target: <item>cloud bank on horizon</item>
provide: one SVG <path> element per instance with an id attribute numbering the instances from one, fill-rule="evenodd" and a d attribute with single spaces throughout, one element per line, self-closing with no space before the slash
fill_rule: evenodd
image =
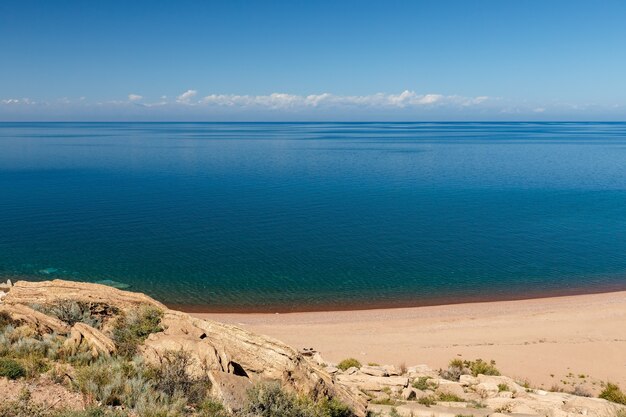
<path id="1" fill-rule="evenodd" d="M 0 120 L 10 121 L 29 120 L 154 120 L 190 121 L 267 120 L 303 121 L 312 120 L 406 120 L 504 120 L 579 119 L 582 114 L 593 120 L 596 115 L 606 119 L 622 115 L 625 109 L 619 105 L 610 106 L 591 104 L 583 105 L 559 102 L 517 104 L 502 97 L 448 95 L 431 93 L 423 94 L 408 90 L 397 93 L 378 93 L 366 95 L 343 95 L 324 93 L 303 95 L 284 93 L 274 93 L 262 95 L 214 94 L 201 95 L 196 89 L 189 89 L 173 97 L 161 96 L 154 100 L 137 93 L 129 93 L 125 99 L 104 101 L 91 101 L 84 97 L 73 99 L 65 97 L 49 101 L 30 98 L 0 98 Z"/>

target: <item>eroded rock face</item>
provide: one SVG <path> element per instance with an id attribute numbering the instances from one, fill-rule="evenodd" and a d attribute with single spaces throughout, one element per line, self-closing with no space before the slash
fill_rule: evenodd
<path id="1" fill-rule="evenodd" d="M 84 342 L 91 350 L 94 357 L 103 356 L 109 356 L 116 351 L 116 347 L 114 343 L 110 338 L 100 331 L 90 326 L 83 323 L 76 323 L 72 328 L 69 336 L 64 343 L 64 347 L 74 354 Z"/>
<path id="2" fill-rule="evenodd" d="M 286 344 L 266 336 L 258 335 L 232 325 L 194 318 L 185 313 L 170 310 L 164 305 L 143 294 L 129 292 L 97 284 L 55 280 L 42 282 L 17 282 L 6 296 L 0 308 L 7 309 L 12 316 L 28 322 L 39 328 L 70 335 L 67 341 L 67 348 L 74 349 L 86 342 L 93 350 L 94 354 L 111 354 L 116 347 L 105 334 L 83 323 L 76 323 L 72 329 L 66 324 L 57 319 L 35 311 L 27 306 L 36 304 L 46 306 L 69 300 L 86 303 L 107 305 L 118 309 L 123 312 L 129 312 L 143 305 L 150 305 L 161 309 L 164 313 L 161 324 L 165 331 L 151 334 L 139 350 L 147 361 L 157 363 L 170 351 L 185 350 L 194 359 L 192 373 L 210 372 L 216 380 L 218 396 L 233 405 L 252 383 L 263 381 L 278 381 L 286 388 L 308 396 L 313 399 L 336 398 L 350 407 L 356 416 L 362 417 L 366 415 L 366 403 L 359 395 L 339 384 L 311 358 L 306 357 Z"/>
<path id="3" fill-rule="evenodd" d="M 128 311 L 141 305 L 152 305 L 167 311 L 166 306 L 144 294 L 124 291 L 98 284 L 68 281 L 58 280 L 38 282 L 18 281 L 13 285 L 3 302 L 8 305 L 14 304 L 31 305 L 37 304 L 42 305 L 50 305 L 66 300 L 89 303 L 106 304 Z"/>
<path id="4" fill-rule="evenodd" d="M 6 300 L 10 298 L 11 292 L 5 298 L 5 302 L 0 307 L 0 311 L 8 313 L 12 320 L 19 322 L 28 324 L 32 326 L 42 333 L 55 333 L 63 335 L 70 333 L 70 326 L 58 319 L 47 315 L 33 309 L 27 305 L 7 303 Z"/>

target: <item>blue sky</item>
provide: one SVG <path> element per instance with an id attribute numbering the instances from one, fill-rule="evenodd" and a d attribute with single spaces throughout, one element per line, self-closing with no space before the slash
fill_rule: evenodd
<path id="1" fill-rule="evenodd" d="M 626 1 L 505 1 L 255 1 L 57 1 L 1 0 L 0 5 L 0 120 L 551 120 L 626 120 Z"/>

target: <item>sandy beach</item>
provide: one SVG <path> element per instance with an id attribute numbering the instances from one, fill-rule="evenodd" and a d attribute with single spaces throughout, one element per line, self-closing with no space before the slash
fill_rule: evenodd
<path id="1" fill-rule="evenodd" d="M 427 364 L 434 368 L 446 366 L 450 359 L 455 358 L 495 360 L 499 369 L 505 374 L 529 382 L 532 386 L 550 388 L 555 384 L 569 388 L 580 383 L 595 391 L 601 381 L 614 381 L 626 387 L 626 291 L 609 293 L 508 301 L 375 310 L 311 312 L 280 314 L 242 314 L 194 313 L 195 316 L 236 324 L 250 330 L 274 337 L 298 348 L 315 348 L 328 361 L 337 362 L 347 357 L 355 357 L 363 363 L 372 362 L 384 364 Z"/>

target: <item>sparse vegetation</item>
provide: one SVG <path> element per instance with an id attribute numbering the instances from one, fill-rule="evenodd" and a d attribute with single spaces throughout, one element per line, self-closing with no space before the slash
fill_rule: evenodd
<path id="1" fill-rule="evenodd" d="M 119 313 L 118 309 L 102 303 L 90 303 L 73 300 L 61 300 L 54 304 L 43 306 L 35 304 L 30 306 L 34 309 L 44 313 L 55 317 L 71 326 L 77 323 L 81 322 L 98 329 L 102 326 L 103 320 Z"/>
<path id="2" fill-rule="evenodd" d="M 434 383 L 429 381 L 430 377 L 422 376 L 424 377 L 419 377 L 413 382 L 412 386 L 415 388 L 423 391 L 429 389 L 433 389 L 436 387 Z"/>
<path id="3" fill-rule="evenodd" d="M 398 368 L 401 375 L 403 375 L 407 373 L 407 367 L 405 362 L 403 362 L 399 364 Z"/>
<path id="4" fill-rule="evenodd" d="M 16 379 L 20 378 L 25 377 L 27 373 L 26 370 L 20 363 L 13 359 L 7 358 L 0 358 L 0 377 L 5 377 L 9 379 Z"/>
<path id="5" fill-rule="evenodd" d="M 429 407 L 436 404 L 437 400 L 435 397 L 431 396 L 426 396 L 419 398 L 417 401 L 419 404 L 424 405 L 427 407 Z"/>
<path id="6" fill-rule="evenodd" d="M 438 399 L 439 401 L 446 402 L 464 402 L 464 399 L 463 399 L 458 396 L 454 394 L 448 393 L 440 393 Z"/>
<path id="7" fill-rule="evenodd" d="M 498 388 L 499 392 L 511 391 L 508 385 L 504 383 L 500 383 L 499 385 L 498 383 Z"/>
<path id="8" fill-rule="evenodd" d="M 584 386 L 580 385 L 576 385 L 572 391 L 570 393 L 574 395 L 585 397 L 591 397 L 592 393 L 585 388 Z"/>
<path id="9" fill-rule="evenodd" d="M 0 331 L 4 330 L 7 326 L 12 325 L 14 326 L 16 324 L 13 320 L 9 314 L 3 311 L 0 311 Z"/>
<path id="10" fill-rule="evenodd" d="M 163 329 L 160 324 L 163 314 L 161 310 L 155 307 L 149 306 L 143 306 L 128 315 L 122 314 L 115 321 L 113 329 L 113 339 L 120 355 L 128 357 L 135 355 L 137 348 L 150 334 L 161 332 Z"/>
<path id="11" fill-rule="evenodd" d="M 249 399 L 242 413 L 242 417 L 348 417 L 353 414 L 350 409 L 336 400 L 330 400 L 322 401 L 316 404 L 306 398 L 297 396 L 284 390 L 277 384 L 261 384 L 254 387 L 250 390 L 248 395 Z"/>
<path id="12" fill-rule="evenodd" d="M 495 376 L 499 376 L 500 374 L 499 370 L 495 367 L 495 361 L 487 362 L 481 359 L 477 359 L 473 361 L 465 360 L 466 361 L 456 358 L 451 360 L 447 369 L 439 371 L 441 377 L 449 380 L 458 381 L 461 375 L 471 375 L 476 376 L 480 374 Z"/>
<path id="13" fill-rule="evenodd" d="M 626 394 L 621 391 L 620 387 L 616 384 L 608 382 L 604 387 L 600 394 L 599 393 L 599 397 L 615 403 L 626 405 Z"/>
<path id="14" fill-rule="evenodd" d="M 470 369 L 472 375 L 476 376 L 480 374 L 493 376 L 497 376 L 501 375 L 498 369 L 495 367 L 496 363 L 493 359 L 488 363 L 479 358 L 474 361 L 465 361 L 466 366 Z"/>
<path id="15" fill-rule="evenodd" d="M 360 368 L 362 366 L 360 362 L 357 359 L 353 358 L 349 358 L 342 360 L 336 367 L 343 371 L 344 371 L 352 367 Z"/>

